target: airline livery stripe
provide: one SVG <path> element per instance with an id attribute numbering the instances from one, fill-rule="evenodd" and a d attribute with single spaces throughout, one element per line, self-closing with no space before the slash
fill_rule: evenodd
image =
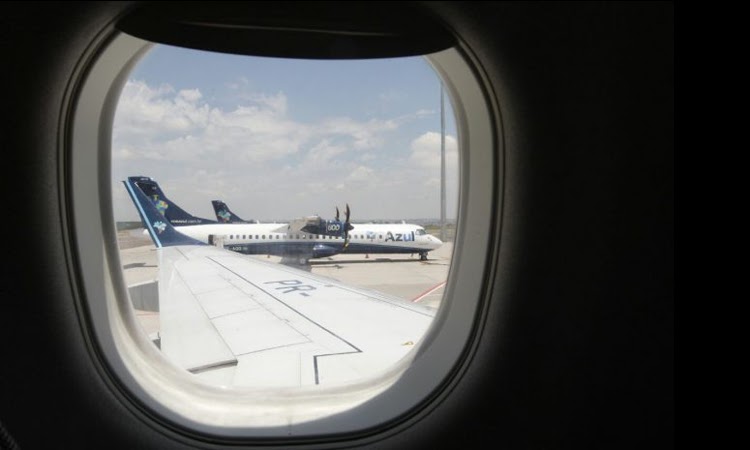
<path id="1" fill-rule="evenodd" d="M 143 209 L 141 204 L 132 188 L 131 184 L 126 182 L 125 184 L 134 202 L 137 206 L 143 220 L 148 228 L 150 233 L 154 240 L 157 248 L 161 248 L 162 244 L 158 238 L 157 234 L 153 229 L 148 216 Z"/>

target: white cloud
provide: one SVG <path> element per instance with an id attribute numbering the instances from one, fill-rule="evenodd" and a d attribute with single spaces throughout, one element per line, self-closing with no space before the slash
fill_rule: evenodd
<path id="1" fill-rule="evenodd" d="M 437 204 L 435 183 L 439 183 L 440 135 L 434 132 L 424 133 L 411 141 L 407 148 L 398 148 L 390 141 L 405 123 L 434 111 L 420 110 L 412 114 L 390 118 L 359 120 L 349 117 L 327 117 L 324 112 L 312 122 L 301 122 L 293 119 L 285 93 L 246 93 L 237 99 L 237 106 L 229 110 L 213 107 L 198 89 L 176 90 L 168 85 L 153 87 L 141 81 L 129 81 L 124 88 L 116 113 L 113 137 L 113 172 L 116 182 L 130 175 L 148 175 L 158 180 L 168 196 L 195 215 L 213 218 L 210 200 L 222 199 L 243 218 L 281 219 L 316 213 L 329 215 L 334 206 L 349 203 L 359 219 L 432 217 Z M 456 139 L 448 135 L 446 142 L 451 171 L 457 167 Z M 134 211 L 126 196 L 115 195 L 116 208 L 132 219 Z M 248 82 L 240 79 L 240 90 L 244 90 Z"/>
<path id="2" fill-rule="evenodd" d="M 346 182 L 353 184 L 369 184 L 375 182 L 373 175 L 374 174 L 373 170 L 367 167 L 363 166 L 359 166 L 346 177 Z"/>
<path id="3" fill-rule="evenodd" d="M 287 111 L 287 97 L 282 93 L 280 92 L 275 95 L 268 95 L 262 94 L 251 98 L 259 104 L 266 106 L 277 115 L 282 116 L 286 115 Z"/>
<path id="4" fill-rule="evenodd" d="M 177 101 L 181 94 L 176 94 L 176 99 L 172 99 L 175 95 L 174 90 L 171 86 L 163 85 L 157 88 L 152 88 L 142 81 L 132 81 L 127 83 L 121 95 L 117 110 L 116 131 L 120 134 L 126 136 L 130 135 L 135 136 L 146 134 L 151 130 L 158 129 L 164 132 L 184 132 L 188 130 L 192 121 L 189 116 L 195 117 L 195 109 L 184 106 L 185 100 Z"/>
<path id="5" fill-rule="evenodd" d="M 440 133 L 434 132 L 428 132 L 413 140 L 410 146 L 412 152 L 409 161 L 418 166 L 428 168 L 439 168 L 441 164 L 441 137 Z M 455 165 L 457 162 L 457 140 L 452 136 L 446 135 L 445 141 L 446 166 L 449 164 Z"/>
<path id="6" fill-rule="evenodd" d="M 310 149 L 307 156 L 307 161 L 311 166 L 321 168 L 330 165 L 339 165 L 335 159 L 338 156 L 346 153 L 347 149 L 345 146 L 332 144 L 330 140 L 326 138 Z"/>
<path id="7" fill-rule="evenodd" d="M 436 114 L 436 110 L 420 109 L 415 114 L 416 117 L 424 117 Z"/>
<path id="8" fill-rule="evenodd" d="M 194 103 L 201 99 L 202 95 L 198 89 L 191 89 L 187 90 L 181 90 L 178 94 L 178 98 L 177 96 L 178 101 L 183 100 L 190 103 Z"/>

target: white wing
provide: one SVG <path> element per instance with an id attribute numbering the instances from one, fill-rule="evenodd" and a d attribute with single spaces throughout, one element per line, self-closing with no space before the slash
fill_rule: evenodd
<path id="1" fill-rule="evenodd" d="M 320 216 L 308 216 L 306 217 L 292 219 L 289 223 L 285 224 L 274 230 L 275 232 L 284 233 L 296 233 L 301 232 L 304 227 L 308 225 L 318 226 L 321 220 Z"/>
<path id="2" fill-rule="evenodd" d="M 280 386 L 297 386 L 347 382 L 373 375 L 393 365 L 417 344 L 431 323 L 434 313 L 432 309 L 374 292 L 345 286 L 334 280 L 208 246 L 173 246 L 159 249 L 160 346 L 166 357 L 190 372 L 225 385 Z"/>

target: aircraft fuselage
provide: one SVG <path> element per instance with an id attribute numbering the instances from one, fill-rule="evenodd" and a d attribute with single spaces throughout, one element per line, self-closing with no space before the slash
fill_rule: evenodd
<path id="1" fill-rule="evenodd" d="M 350 231 L 348 245 L 343 237 L 312 234 L 300 231 L 283 231 L 283 224 L 213 224 L 176 227 L 180 232 L 198 240 L 211 244 L 219 242 L 226 248 L 243 254 L 285 256 L 303 256 L 309 258 L 320 258 L 342 253 L 387 254 L 409 254 L 416 253 L 422 255 L 441 246 L 442 242 L 425 231 L 423 227 L 409 224 L 354 224 L 354 228 Z"/>

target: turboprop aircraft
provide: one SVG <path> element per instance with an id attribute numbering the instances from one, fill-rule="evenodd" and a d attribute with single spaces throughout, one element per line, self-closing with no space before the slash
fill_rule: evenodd
<path id="1" fill-rule="evenodd" d="M 423 226 L 411 224 L 351 224 L 350 219 L 351 209 L 346 205 L 344 221 L 340 219 L 338 207 L 334 220 L 327 220 L 317 216 L 308 216 L 293 220 L 286 224 L 270 223 L 206 223 L 206 219 L 192 216 L 165 195 L 157 182 L 151 178 L 142 176 L 130 176 L 125 184 L 128 189 L 141 189 L 163 215 L 179 232 L 203 242 L 213 244 L 219 242 L 226 248 L 243 254 L 280 256 L 285 258 L 282 262 L 305 264 L 309 259 L 327 257 L 342 253 L 387 254 L 418 254 L 421 260 L 426 260 L 428 252 L 438 248 L 443 244 L 439 239 L 427 233 Z"/>

